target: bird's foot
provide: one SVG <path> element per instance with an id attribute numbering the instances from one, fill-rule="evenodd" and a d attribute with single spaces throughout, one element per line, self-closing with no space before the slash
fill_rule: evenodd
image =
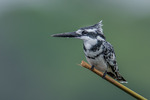
<path id="1" fill-rule="evenodd" d="M 96 66 L 92 65 L 91 70 L 94 70 L 92 69 Z"/>
<path id="2" fill-rule="evenodd" d="M 103 74 L 102 78 L 106 78 L 105 77 L 107 73 L 107 72 L 106 70 Z"/>

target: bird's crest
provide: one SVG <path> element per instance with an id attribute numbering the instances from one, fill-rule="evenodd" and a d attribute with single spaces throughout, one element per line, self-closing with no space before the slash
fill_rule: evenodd
<path id="1" fill-rule="evenodd" d="M 102 23 L 102 19 L 101 21 L 94 25 L 94 26 L 98 31 L 99 32 L 101 33 L 99 34 L 103 34 L 103 29 L 102 28 L 103 24 Z"/>
<path id="2" fill-rule="evenodd" d="M 82 28 L 79 29 L 84 30 L 88 32 L 94 32 L 99 34 L 103 34 L 103 29 L 102 28 L 103 24 L 102 23 L 102 19 L 101 21 L 94 25 Z"/>

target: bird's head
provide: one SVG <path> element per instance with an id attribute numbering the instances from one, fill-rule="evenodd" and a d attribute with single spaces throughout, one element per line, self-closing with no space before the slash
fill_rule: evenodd
<path id="1" fill-rule="evenodd" d="M 94 25 L 87 27 L 81 28 L 74 32 L 70 32 L 58 34 L 51 35 L 54 37 L 65 37 L 74 38 L 83 39 L 81 40 L 85 41 L 93 39 L 100 39 L 105 40 L 105 36 L 104 36 L 102 27 L 103 25 L 102 26 L 102 21 L 100 21 L 100 22 Z"/>

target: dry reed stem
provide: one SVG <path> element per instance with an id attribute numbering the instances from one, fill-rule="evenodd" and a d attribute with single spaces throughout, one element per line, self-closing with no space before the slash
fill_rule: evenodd
<path id="1" fill-rule="evenodd" d="M 113 79 L 107 75 L 105 76 L 105 80 L 109 81 L 111 83 L 124 91 L 134 97 L 139 100 L 147 100 L 147 99 L 140 95 L 128 88 L 117 81 Z M 82 66 L 90 70 L 98 75 L 102 77 L 103 76 L 103 72 L 101 72 L 98 70 L 94 68 L 92 69 L 94 70 L 91 70 L 91 66 L 87 63 L 83 61 L 81 62 L 81 66 Z"/>

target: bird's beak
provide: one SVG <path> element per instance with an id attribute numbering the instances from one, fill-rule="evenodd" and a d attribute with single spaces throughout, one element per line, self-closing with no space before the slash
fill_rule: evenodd
<path id="1" fill-rule="evenodd" d="M 63 33 L 51 35 L 54 37 L 67 37 L 72 38 L 80 36 L 75 32 L 66 32 L 68 33 Z"/>

